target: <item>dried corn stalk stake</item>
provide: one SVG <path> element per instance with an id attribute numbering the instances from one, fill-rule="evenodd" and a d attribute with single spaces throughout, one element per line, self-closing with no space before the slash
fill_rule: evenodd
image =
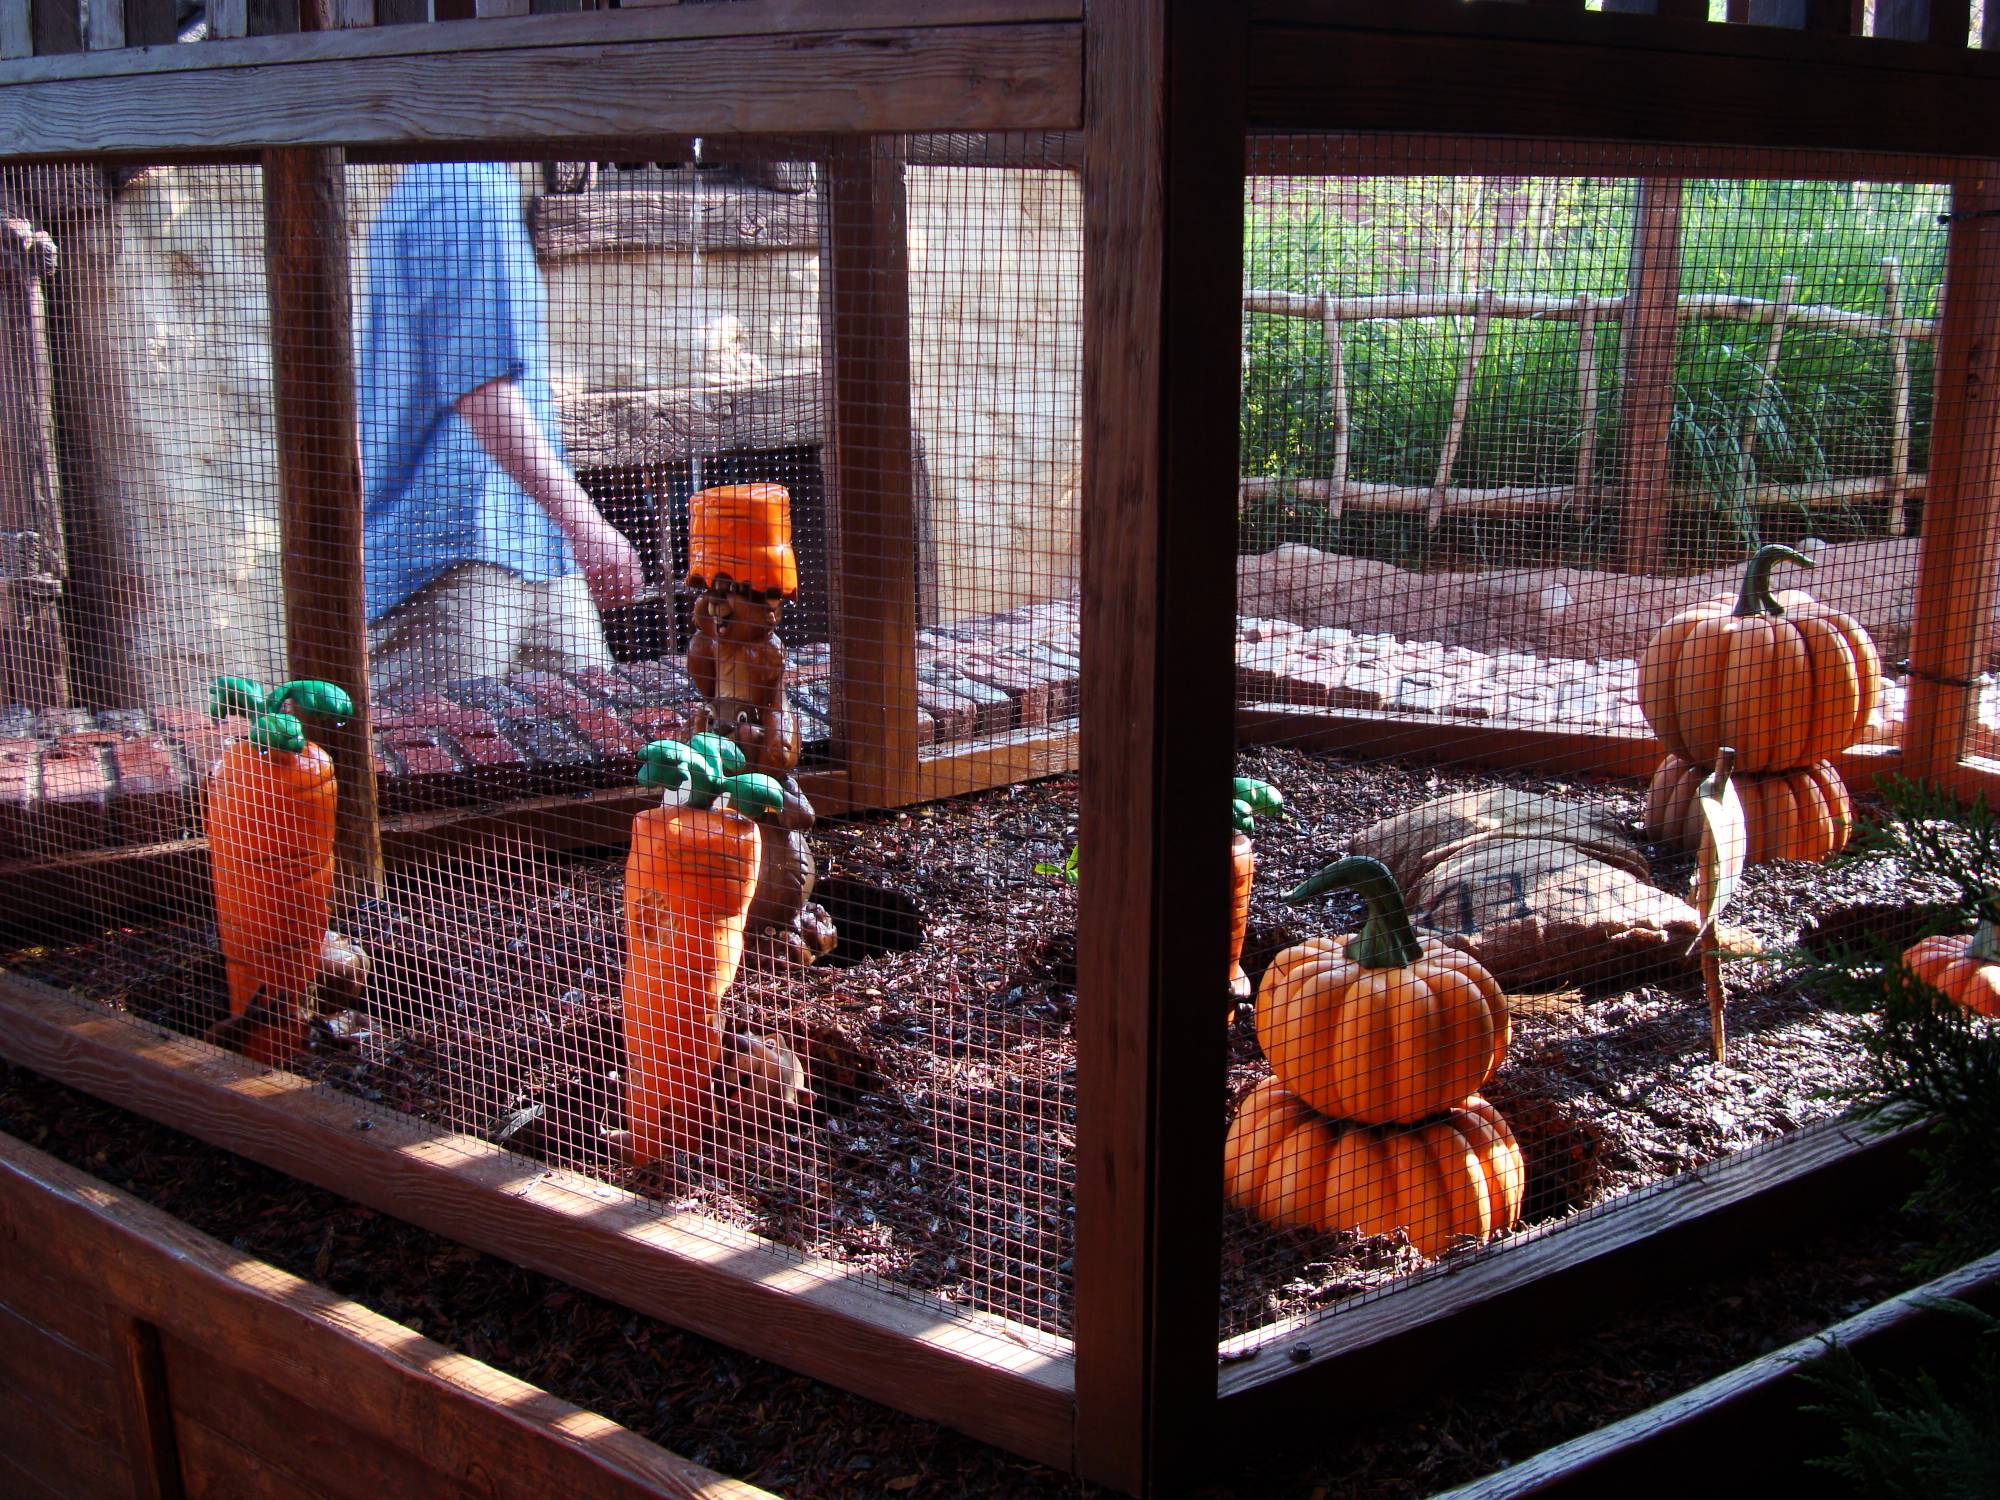
<path id="1" fill-rule="evenodd" d="M 1731 779 L 1736 753 L 1733 747 L 1720 747 L 1713 772 L 1698 786 L 1697 799 L 1705 827 L 1698 859 L 1696 906 L 1702 922 L 1695 935 L 1710 1012 L 1713 1056 L 1718 1063 L 1726 1058 L 1725 1008 L 1726 996 L 1721 974 L 1720 951 L 1714 935 L 1718 917 L 1733 895 L 1745 865 L 1748 844 L 1747 823 L 1740 797 Z"/>

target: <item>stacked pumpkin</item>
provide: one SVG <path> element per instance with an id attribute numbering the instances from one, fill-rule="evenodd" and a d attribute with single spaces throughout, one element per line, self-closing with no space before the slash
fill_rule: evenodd
<path id="1" fill-rule="evenodd" d="M 1372 1235 L 1404 1229 L 1419 1252 L 1431 1257 L 1464 1240 L 1481 1242 L 1519 1218 L 1524 1176 L 1520 1150 L 1504 1118 L 1477 1093 L 1507 1054 L 1512 1029 L 1507 999 L 1492 976 L 1469 955 L 1418 936 L 1388 867 L 1373 859 L 1355 856 L 1332 864 L 1285 897 L 1296 904 L 1333 888 L 1355 889 L 1368 905 L 1363 928 L 1353 939 L 1315 938 L 1280 953 L 1263 978 L 1256 1013 L 1257 1036 L 1274 1072 L 1245 1096 L 1229 1132 L 1224 1155 L 1229 1201 L 1279 1225 L 1322 1232 L 1353 1230 Z"/>
<path id="2" fill-rule="evenodd" d="M 1646 813 L 1647 837 L 1691 852 L 1698 850 L 1704 827 L 1695 791 L 1725 745 L 1736 748 L 1734 784 L 1743 804 L 1748 836 L 1747 863 L 1786 859 L 1820 862 L 1845 847 L 1853 826 L 1850 796 L 1829 758 L 1860 739 L 1878 702 L 1882 662 L 1868 632 L 1853 618 L 1796 592 L 1772 595 L 1770 573 L 1780 560 L 1812 568 L 1811 559 L 1783 545 L 1766 545 L 1749 560 L 1737 600 L 1716 599 L 1680 613 L 1655 633 L 1639 665 L 1640 708 L 1669 753 L 1652 778 Z"/>

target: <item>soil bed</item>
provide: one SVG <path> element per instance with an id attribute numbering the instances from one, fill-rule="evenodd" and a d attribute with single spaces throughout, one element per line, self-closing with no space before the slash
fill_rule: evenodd
<path id="1" fill-rule="evenodd" d="M 806 1059 L 815 1103 L 770 1129 L 741 1118 L 720 1132 L 705 1171 L 616 1168 L 602 1143 L 619 1101 L 620 863 L 616 858 L 480 859 L 406 878 L 351 926 L 376 965 L 367 1018 L 343 1016 L 297 1065 L 335 1087 L 480 1134 L 511 1130 L 509 1144 L 876 1274 L 890 1283 L 1066 1333 L 1073 1231 L 1075 892 L 1035 866 L 1059 863 L 1075 839 L 1075 781 L 1061 779 L 822 826 L 815 835 L 823 876 L 848 898 L 850 936 L 864 929 L 868 890 L 922 911 L 922 942 L 799 971 L 777 971 L 753 955 L 730 1004 L 736 1022 L 786 1041 Z M 1853 1018 L 1822 1008 L 1763 961 L 1732 966 L 1729 1063 L 1709 1061 L 1707 1012 L 1697 987 L 1641 986 L 1521 1000 L 1510 1059 L 1485 1092 L 1510 1120 L 1528 1160 L 1528 1222 L 1546 1222 L 1833 1114 L 1858 1061 Z M 1323 929 L 1327 908 L 1302 915 L 1277 897 L 1375 820 L 1429 797 L 1497 780 L 1281 750 L 1252 750 L 1240 768 L 1281 788 L 1290 818 L 1262 823 L 1246 967 L 1254 979 L 1279 949 Z M 92 933 L 74 943 L 16 949 L 8 965 L 186 1032 L 206 1031 L 227 1003 L 211 923 L 197 920 Z M 1400 1240 L 1282 1234 L 1232 1212 L 1225 1237 L 1222 1331 L 1235 1334 L 1381 1286 L 1423 1264 Z M 1786 863 L 1749 872 L 1730 917 L 1776 951 L 1831 907 L 1913 897 L 1892 862 L 1872 858 L 1832 870 Z M 1513 784 L 1611 806 L 1636 822 L 1640 796 L 1626 785 L 1514 777 Z M 1247 1016 L 1232 1025 L 1229 1100 L 1217 1101 L 1216 1124 L 1264 1069 Z M 1684 863 L 1656 865 L 1664 886 L 1685 890 Z M 1229 1001 L 1218 974 L 1214 1023 L 1228 1025 Z"/>

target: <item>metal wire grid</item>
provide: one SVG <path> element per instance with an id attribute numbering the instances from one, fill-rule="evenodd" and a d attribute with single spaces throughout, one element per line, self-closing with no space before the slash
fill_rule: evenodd
<path id="1" fill-rule="evenodd" d="M 230 1015 L 213 889 L 195 865 L 161 865 L 159 921 L 17 946 L 13 964 L 187 1033 L 284 1052 L 316 1081 L 616 1183 L 805 1256 L 843 1262 L 889 1288 L 1007 1316 L 1025 1337 L 1066 1327 L 1070 1091 L 1066 1013 L 1074 980 L 1044 918 L 1072 910 L 1059 865 L 1074 827 L 1059 793 L 1042 826 L 957 855 L 952 870 L 983 887 L 940 963 L 901 955 L 924 915 L 870 846 L 912 822 L 906 813 L 810 830 L 849 946 L 810 970 L 787 965 L 783 936 L 750 927 L 741 976 L 720 1000 L 696 1003 L 698 1071 L 655 1066 L 654 1091 L 701 1093 L 699 1139 L 636 1140 L 634 992 L 627 983 L 624 850 L 617 849 L 642 744 L 733 726 L 774 610 L 803 770 L 838 763 L 832 724 L 875 706 L 837 703 L 832 678 L 829 320 L 848 316 L 822 278 L 827 231 L 825 176 L 723 147 L 730 160 L 598 165 L 594 174 L 503 162 L 347 170 L 362 479 L 368 491 L 374 761 L 393 852 L 385 887 L 332 907 L 341 948 L 314 992 L 320 1013 L 257 1041 Z M 70 564 L 112 579 L 88 624 L 129 653 L 127 677 L 73 675 L 74 709 L 19 713 L 17 758 L 33 762 L 15 857 L 175 842 L 199 831 L 208 768 L 255 717 L 206 718 L 215 676 L 284 679 L 286 622 L 257 171 L 159 168 L 118 183 L 79 167 L 111 248 L 60 286 L 46 354 L 56 392 Z M 852 580 L 878 551 L 920 550 L 925 756 L 1041 730 L 1075 714 L 1074 516 L 1080 225 L 1072 176 L 952 163 L 936 148 L 883 186 L 907 268 L 866 269 L 867 303 L 908 296 L 907 322 L 867 323 L 844 347 L 910 368 L 913 424 L 849 421 L 849 442 L 918 455 L 919 536 L 871 535 L 865 517 L 839 540 Z M 789 492 L 797 589 L 783 598 L 688 574 L 702 565 L 695 491 L 759 483 Z M 706 691 L 728 702 L 711 717 L 687 652 L 724 604 L 747 636 Z M 697 961 L 685 913 L 656 933 L 655 961 L 677 971 Z M 143 830 L 129 807 L 143 744 L 166 763 Z M 303 580 L 294 563 L 293 621 L 347 577 Z M 1011 693 L 979 681 L 998 654 L 1029 675 Z M 97 778 L 73 794 L 54 767 L 84 757 Z M 1067 503 L 1068 528 L 1037 529 L 1034 507 Z M 687 885 L 721 873 L 690 855 Z"/>
<path id="2" fill-rule="evenodd" d="M 1680 659 L 1678 693 L 1643 698 L 1640 666 L 1654 632 L 1681 609 L 1738 590 L 1747 557 L 1782 542 L 1819 567 L 1780 566 L 1777 589 L 1799 588 L 1856 620 L 1855 685 L 1836 707 L 1783 680 L 1788 650 L 1726 658 L 1745 700 L 1732 717 L 1753 862 L 1724 921 L 1725 952 L 1772 951 L 1796 941 L 1805 917 L 1869 885 L 1820 864 L 1850 818 L 1848 794 L 1824 756 L 1854 743 L 1897 743 L 1925 484 L 1948 191 L 1922 182 L 1804 180 L 1808 164 L 1759 159 L 1754 180 L 1663 178 L 1644 153 L 1592 147 L 1573 177 L 1551 151 L 1513 168 L 1505 144 L 1405 142 L 1435 176 L 1326 171 L 1345 149 L 1304 138 L 1263 142 L 1247 192 L 1237 703 L 1248 733 L 1241 769 L 1279 785 L 1293 820 L 1257 823 L 1258 886 L 1245 961 L 1260 988 L 1232 1034 L 1230 1176 L 1221 1331 L 1226 1349 L 1249 1350 L 1451 1266 L 1493 1235 L 1493 1252 L 1636 1201 L 1635 1190 L 1839 1112 L 1802 1079 L 1837 1085 L 1857 1024 L 1789 988 L 1770 963 L 1726 962 L 1735 1029 L 1727 1062 L 1711 1061 L 1702 976 L 1693 960 L 1701 821 L 1691 800 L 1719 727 L 1688 674 L 1722 669 Z M 1350 949 L 1365 908 L 1350 889 L 1283 905 L 1280 891 L 1351 853 L 1384 860 L 1416 919 L 1422 959 L 1385 931 Z M 1649 714 L 1695 769 L 1659 771 L 1649 798 L 1624 779 L 1659 761 Z M 1841 636 L 1810 622 L 1818 609 L 1781 594 L 1828 674 Z M 1481 958 L 1499 982 L 1469 976 L 1453 949 Z"/>

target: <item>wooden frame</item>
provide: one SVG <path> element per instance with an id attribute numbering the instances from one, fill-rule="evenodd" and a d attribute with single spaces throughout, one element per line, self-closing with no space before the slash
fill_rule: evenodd
<path id="1" fill-rule="evenodd" d="M 0 1051 L 17 1063 L 333 1191 L 757 1355 L 1060 1466 L 1071 1461 L 1071 1373 L 1057 1341 L 998 1319 L 932 1308 L 698 1216 L 672 1214 L 597 1181 L 521 1158 L 479 1140 L 367 1105 L 190 1039 L 157 1031 L 16 975 L 0 973 Z"/>
<path id="2" fill-rule="evenodd" d="M 12 1138 L 0 1136 L 0 1364 L 10 1372 L 0 1420 L 10 1439 L 0 1457 L 0 1481 L 13 1496 L 127 1493 L 155 1500 L 226 1491 L 246 1480 L 245 1463 L 283 1492 L 367 1495 L 391 1478 L 414 1493 L 470 1492 L 523 1499 L 557 1493 L 586 1499 L 769 1500 L 764 1492 L 677 1457 L 606 1420 L 427 1339 L 367 1309 L 195 1232 L 176 1219 Z"/>
<path id="3" fill-rule="evenodd" d="M 1248 706 L 1232 719 L 1231 513 L 1237 306 L 1212 288 L 1241 279 L 1236 214 L 1245 170 L 1441 171 L 1468 166 L 1461 135 L 1497 136 L 1490 169 L 1629 171 L 1630 143 L 1650 146 L 1646 175 L 1871 176 L 1954 181 L 1966 210 L 1993 202 L 1984 164 L 1953 157 L 2000 99 L 2000 61 L 1935 44 L 1688 25 L 1683 16 L 1592 15 L 1570 7 L 1264 0 L 1245 10 L 1172 0 L 873 0 L 747 0 L 731 6 L 664 6 L 36 57 L 0 64 L 0 158 L 259 159 L 307 173 L 339 148 L 359 159 L 565 149 L 699 132 L 809 137 L 830 171 L 828 415 L 849 572 L 865 582 L 843 621 L 847 767 L 805 780 L 823 813 L 958 792 L 1081 764 L 1092 876 L 1082 889 L 1075 1366 L 1038 1334 L 937 1313 L 863 1281 L 657 1213 L 587 1179 L 575 1180 L 0 975 L 0 1050 L 27 1065 L 307 1178 L 824 1378 L 1123 1488 L 1163 1487 L 1228 1424 L 1240 1440 L 1355 1374 L 1407 1362 L 1446 1326 L 1425 1314 L 1492 1284 L 1559 1302 L 1577 1264 L 1623 1264 L 1701 1195 L 1661 1193 L 1625 1222 L 1609 1214 L 1377 1302 L 1302 1363 L 1215 1366 L 1221 1146 L 1213 1121 L 1176 1103 L 1215 1094 L 1223 1039 L 1177 1015 L 1177 976 L 1222 968 L 1228 831 L 1214 790 L 1241 735 L 1409 756 L 1433 749 L 1441 720 Z M 934 756 L 916 754 L 903 650 L 913 637 L 914 564 L 900 550 L 915 482 L 907 443 L 907 293 L 896 251 L 902 151 L 855 138 L 918 132 L 917 160 L 954 132 L 1029 132 L 1035 165 L 1073 165 L 1080 131 L 1086 194 L 1085 709 L 1092 731 L 1031 732 Z M 1995 496 L 1969 469 L 1996 441 L 1992 253 L 1970 218 L 1953 226 L 1954 296 L 1944 314 L 1924 587 L 1990 589 Z M 1850 778 L 1898 766 L 1966 786 L 2000 788 L 2000 770 L 1961 762 L 1966 666 L 1983 626 L 1963 600 L 1922 614 L 1913 655 L 1935 681 L 1912 695 L 1912 752 L 1850 754 Z M 413 857 L 495 831 L 613 842 L 640 799 L 613 794 L 384 825 L 387 858 Z M 1457 758 L 1635 775 L 1653 758 L 1645 740 L 1451 724 Z M 1882 1158 L 1832 1150 L 1823 1131 L 1720 1168 L 1748 1216 Z M 293 414 L 301 535 L 352 492 L 329 443 Z M 139 898 L 158 868 L 107 854 L 77 860 L 97 890 Z M 308 193 L 273 219 L 296 255 L 330 232 Z M 323 282 L 278 323 L 281 340 L 339 321 Z M 11 870 L 20 898 L 53 890 L 62 870 Z M 194 842 L 150 852 L 198 879 Z"/>

